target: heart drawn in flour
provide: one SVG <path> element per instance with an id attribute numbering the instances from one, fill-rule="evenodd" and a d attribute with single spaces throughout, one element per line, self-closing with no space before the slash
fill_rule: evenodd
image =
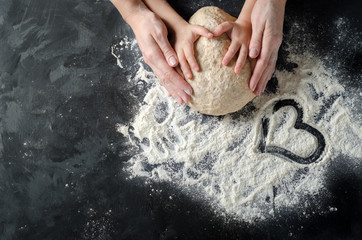
<path id="1" fill-rule="evenodd" d="M 261 127 L 261 133 L 259 145 L 259 150 L 263 153 L 269 153 L 288 160 L 296 162 L 302 164 L 310 164 L 317 161 L 320 157 L 324 151 L 326 145 L 324 135 L 323 137 L 322 133 L 313 127 L 303 122 L 303 110 L 300 106 L 295 100 L 291 99 L 284 99 L 276 102 L 273 108 L 272 114 L 276 113 L 280 109 L 284 107 L 289 106 L 293 107 L 297 111 L 297 116 L 296 120 L 294 124 L 294 128 L 303 130 L 309 133 L 314 136 L 317 140 L 317 147 L 313 153 L 306 157 L 302 157 L 284 148 L 277 146 L 270 146 L 266 144 L 266 139 L 268 135 L 269 129 L 269 124 L 270 120 L 267 116 L 262 118 Z M 293 140 L 298 141 L 298 138 Z"/>

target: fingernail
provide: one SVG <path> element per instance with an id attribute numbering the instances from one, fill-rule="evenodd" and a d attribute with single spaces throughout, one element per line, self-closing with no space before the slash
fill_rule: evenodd
<path id="1" fill-rule="evenodd" d="M 256 84 L 254 84 L 250 86 L 251 89 L 254 93 L 256 86 Z"/>
<path id="2" fill-rule="evenodd" d="M 225 66 L 227 66 L 230 60 L 228 59 L 223 59 L 222 64 Z"/>
<path id="3" fill-rule="evenodd" d="M 256 48 L 252 48 L 250 51 L 250 57 L 253 58 L 257 57 L 258 53 L 258 50 Z"/>
<path id="4" fill-rule="evenodd" d="M 192 95 L 191 91 L 188 89 L 184 89 L 184 90 L 190 97 Z"/>
<path id="5" fill-rule="evenodd" d="M 208 33 L 207 35 L 210 39 L 213 35 L 212 33 Z"/>
<path id="6" fill-rule="evenodd" d="M 191 73 L 190 75 L 189 73 L 187 76 L 188 79 L 191 79 L 192 77 Z"/>
<path id="7" fill-rule="evenodd" d="M 172 66 L 176 65 L 177 63 L 176 59 L 173 55 L 172 57 L 170 57 L 169 61 Z"/>

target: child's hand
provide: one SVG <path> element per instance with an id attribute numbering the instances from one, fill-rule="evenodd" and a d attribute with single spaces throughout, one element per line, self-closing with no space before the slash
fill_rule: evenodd
<path id="1" fill-rule="evenodd" d="M 201 36 L 208 38 L 212 38 L 213 34 L 207 29 L 201 26 L 197 25 L 192 25 L 186 22 L 184 25 L 178 27 L 178 29 L 174 29 L 175 34 L 174 45 L 175 50 L 178 56 L 181 69 L 184 75 L 188 79 L 192 78 L 191 66 L 194 71 L 199 71 L 199 66 L 194 55 L 194 42 Z"/>
<path id="2" fill-rule="evenodd" d="M 214 36 L 217 37 L 224 33 L 228 33 L 227 34 L 231 40 L 231 43 L 221 63 L 226 66 L 234 56 L 239 51 L 236 62 L 234 70 L 235 74 L 239 74 L 245 63 L 248 53 L 248 49 L 251 36 L 251 22 L 243 19 L 238 19 L 234 22 L 226 22 L 222 23 L 215 28 L 213 32 Z"/>

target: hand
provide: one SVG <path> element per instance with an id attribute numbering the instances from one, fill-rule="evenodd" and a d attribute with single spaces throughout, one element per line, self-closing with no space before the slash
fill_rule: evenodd
<path id="1" fill-rule="evenodd" d="M 239 74 L 245 63 L 248 53 L 248 47 L 251 35 L 251 25 L 249 20 L 249 22 L 239 17 L 235 22 L 226 22 L 222 23 L 215 28 L 213 33 L 216 37 L 226 32 L 230 39 L 231 39 L 231 43 L 224 57 L 223 56 L 222 64 L 226 66 L 237 53 L 237 59 L 235 64 L 234 71 L 237 74 Z"/>
<path id="2" fill-rule="evenodd" d="M 194 55 L 194 42 L 201 36 L 208 38 L 212 38 L 213 34 L 207 29 L 201 26 L 197 25 L 192 25 L 186 22 L 180 26 L 176 29 L 174 29 L 175 34 L 174 39 L 175 43 L 174 44 L 176 52 L 180 62 L 180 65 L 183 75 L 189 79 L 192 79 L 192 74 L 190 65 L 195 72 L 199 71 L 199 66 Z"/>
<path id="3" fill-rule="evenodd" d="M 134 15 L 127 20 L 134 32 L 139 46 L 143 55 L 144 60 L 152 69 L 160 82 L 166 89 L 169 95 L 175 98 L 179 104 L 182 104 L 188 102 L 193 92 L 191 86 L 184 80 L 185 79 L 172 68 L 178 65 L 178 59 L 176 54 L 169 42 L 167 36 L 168 32 L 166 27 L 162 20 L 155 14 L 147 9 L 144 9 L 142 15 Z"/>
<path id="4" fill-rule="evenodd" d="M 278 51 L 282 41 L 282 33 L 284 14 L 285 0 L 257 0 L 252 11 L 251 17 L 252 31 L 252 35 L 249 47 L 249 54 L 250 58 L 257 58 L 256 63 L 250 82 L 250 88 L 256 95 L 260 95 L 264 90 L 267 83 L 270 79 L 274 71 L 278 55 Z"/>

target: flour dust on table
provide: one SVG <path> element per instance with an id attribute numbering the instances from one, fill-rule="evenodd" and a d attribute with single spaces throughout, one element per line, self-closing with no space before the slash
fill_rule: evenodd
<path id="1" fill-rule="evenodd" d="M 146 82 L 148 91 L 144 99 L 140 101 L 139 110 L 132 122 L 127 125 L 117 125 L 117 130 L 128 139 L 127 154 L 133 153 L 131 158 L 123 167 L 132 177 L 142 177 L 148 180 L 167 182 L 194 198 L 212 207 L 216 214 L 247 222 L 274 218 L 281 210 L 286 209 L 305 212 L 311 201 L 318 204 L 324 190 L 326 172 L 330 163 L 340 154 L 349 156 L 357 161 L 349 163 L 358 167 L 361 157 L 362 141 L 361 122 L 351 117 L 350 108 L 354 101 L 347 103 L 345 89 L 319 59 L 308 53 L 301 55 L 291 53 L 288 59 L 298 65 L 293 71 L 276 71 L 275 76 L 278 82 L 277 93 L 268 93 L 256 98 L 239 112 L 221 117 L 206 116 L 191 110 L 187 105 L 180 105 L 171 98 L 166 97 L 152 72 L 145 69 L 140 57 L 136 65 L 138 69 L 134 75 L 130 74 L 128 81 L 131 86 Z M 328 206 L 320 212 L 337 211 L 333 206 Z M 128 46 L 134 46 L 134 42 L 129 41 Z M 120 44 L 112 50 L 121 48 Z M 113 52 L 116 57 L 120 55 Z"/>

